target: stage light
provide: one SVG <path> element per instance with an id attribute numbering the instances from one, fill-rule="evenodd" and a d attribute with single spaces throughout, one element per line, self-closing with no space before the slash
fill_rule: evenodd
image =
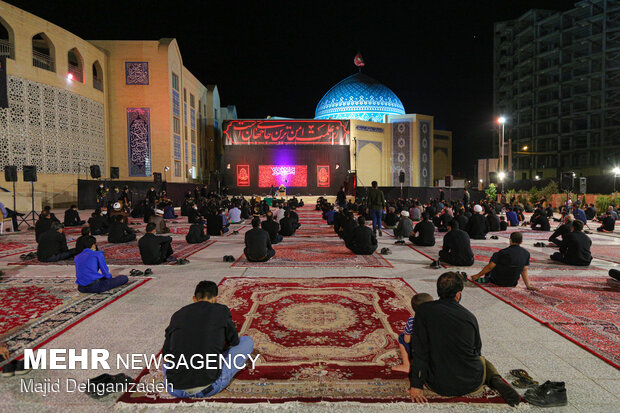
<path id="1" fill-rule="evenodd" d="M 506 117 L 504 116 L 500 116 L 497 121 L 500 124 L 504 124 L 506 121 Z"/>
<path id="2" fill-rule="evenodd" d="M 528 146 L 526 145 L 527 146 L 523 146 L 522 150 L 525 151 L 529 150 L 528 149 Z"/>
<path id="3" fill-rule="evenodd" d="M 504 172 L 500 172 L 498 175 L 499 178 L 502 182 L 505 177 L 506 176 Z"/>
<path id="4" fill-rule="evenodd" d="M 339 170 L 340 165 L 337 163 L 335 166 L 336 171 L 338 168 Z"/>
<path id="5" fill-rule="evenodd" d="M 231 169 L 231 165 L 229 164 L 227 164 L 226 168 L 229 169 Z"/>
<path id="6" fill-rule="evenodd" d="M 69 80 L 73 80 L 73 75 L 72 73 L 68 73 L 67 75 L 67 79 Z"/>

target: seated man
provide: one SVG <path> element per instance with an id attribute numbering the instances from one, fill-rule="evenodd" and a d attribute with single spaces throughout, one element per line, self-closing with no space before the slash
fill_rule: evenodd
<path id="1" fill-rule="evenodd" d="M 384 227 L 390 229 L 395 229 L 399 221 L 399 217 L 396 213 L 394 207 L 390 207 L 389 206 L 388 211 L 383 220 Z"/>
<path id="2" fill-rule="evenodd" d="M 136 239 L 136 234 L 134 230 L 128 227 L 128 226 L 124 221 L 123 223 L 124 217 L 121 215 L 115 215 L 112 219 L 109 229 L 108 236 L 108 242 L 113 243 L 124 243 L 132 241 Z"/>
<path id="3" fill-rule="evenodd" d="M 227 232 L 228 232 L 229 228 L 225 227 L 221 216 L 216 209 L 211 209 L 210 213 L 207 216 L 207 231 L 210 236 L 220 236 Z"/>
<path id="4" fill-rule="evenodd" d="M 104 292 L 125 284 L 128 282 L 128 277 L 123 275 L 113 277 L 108 268 L 102 251 L 97 251 L 96 241 L 93 236 L 84 240 L 84 250 L 75 257 L 74 261 L 76 269 L 76 283 L 80 292 L 85 293 L 99 293 Z"/>
<path id="5" fill-rule="evenodd" d="M 429 221 L 429 215 L 425 211 L 422 215 L 422 221 L 418 222 L 415 226 L 412 233 L 408 239 L 415 245 L 422 246 L 435 246 L 435 227 L 433 223 Z"/>
<path id="6" fill-rule="evenodd" d="M 156 233 L 158 234 L 162 234 L 169 233 L 170 229 L 166 226 L 166 223 L 163 217 L 163 210 L 159 209 L 155 209 L 154 211 L 155 215 L 153 215 L 149 218 L 149 222 L 154 223 L 156 226 Z"/>
<path id="7" fill-rule="evenodd" d="M 169 326 L 165 329 L 165 340 L 162 351 L 164 358 L 173 360 L 174 369 L 164 363 L 163 367 L 165 378 L 172 386 L 166 386 L 171 395 L 180 398 L 203 398 L 213 396 L 227 387 L 239 369 L 251 356 L 254 344 L 251 338 L 247 336 L 239 337 L 228 306 L 216 303 L 218 288 L 213 281 L 201 281 L 195 288 L 193 303 L 185 306 L 172 315 Z M 237 361 L 229 363 L 222 363 L 221 369 L 191 368 L 192 364 L 183 364 L 178 361 L 191 359 L 196 355 L 214 355 L 218 361 L 222 355 L 226 360 Z M 203 358 L 206 367 L 207 360 Z"/>
<path id="8" fill-rule="evenodd" d="M 92 214 L 88 221 L 88 225 L 90 228 L 91 234 L 96 235 L 102 235 L 107 234 L 108 230 L 108 219 L 107 215 L 104 215 L 101 209 L 97 208 Z M 107 214 L 107 210 L 104 212 Z"/>
<path id="9" fill-rule="evenodd" d="M 218 212 L 218 214 L 220 217 L 222 221 L 222 226 L 227 229 L 230 225 L 230 223 L 226 215 L 225 210 L 226 209 L 220 208 Z"/>
<path id="10" fill-rule="evenodd" d="M 401 216 L 394 230 L 394 235 L 397 240 L 395 243 L 400 244 L 405 244 L 404 238 L 408 238 L 412 235 L 413 231 L 413 223 L 409 217 L 409 212 L 406 210 L 401 210 Z"/>
<path id="11" fill-rule="evenodd" d="M 550 231 L 550 224 L 548 219 L 546 215 L 538 208 L 534 213 L 530 221 L 532 230 L 543 231 Z"/>
<path id="12" fill-rule="evenodd" d="M 175 219 L 178 217 L 175 213 L 174 207 L 172 203 L 168 203 L 164 206 L 163 213 L 163 218 L 166 219 Z"/>
<path id="13" fill-rule="evenodd" d="M 482 344 L 477 319 L 473 314 L 460 304 L 463 287 L 463 279 L 460 274 L 448 272 L 441 275 L 437 281 L 438 300 L 421 304 L 417 309 L 413 330 L 411 351 L 410 384 L 409 394 L 413 402 L 422 403 L 428 402 L 423 390 L 425 385 L 441 396 L 461 396 L 474 392 L 485 384 L 497 390 L 507 403 L 512 406 L 518 405 L 521 397 L 509 384 L 505 382 L 492 364 L 481 355 Z"/>
<path id="14" fill-rule="evenodd" d="M 2 213 L 2 217 L 5 218 L 11 218 L 12 220 L 13 231 L 15 232 L 19 231 L 18 227 L 19 225 L 17 221 L 17 217 L 20 216 L 24 216 L 24 214 L 15 212 L 9 208 L 6 208 L 2 202 L 0 202 L 0 210 Z"/>
<path id="15" fill-rule="evenodd" d="M 518 214 L 514 211 L 512 207 L 507 207 L 506 212 L 506 218 L 510 225 L 511 226 L 518 227 L 519 225 L 519 219 Z"/>
<path id="16" fill-rule="evenodd" d="M 35 225 L 35 239 L 38 244 L 39 241 L 42 234 L 46 232 L 50 229 L 53 222 L 55 222 L 51 218 L 49 211 L 43 210 L 40 215 Z"/>
<path id="17" fill-rule="evenodd" d="M 236 204 L 228 211 L 229 219 L 230 223 L 233 224 L 238 224 L 243 223 L 243 219 L 241 217 L 241 211 Z"/>
<path id="18" fill-rule="evenodd" d="M 557 228 L 554 232 L 549 239 L 549 242 L 559 246 L 565 235 L 571 232 L 572 227 L 572 223 L 574 220 L 573 214 L 568 214 L 564 216 L 564 223 Z"/>
<path id="19" fill-rule="evenodd" d="M 269 233 L 263 229 L 259 228 L 260 224 L 260 217 L 254 217 L 251 223 L 252 225 L 252 229 L 246 232 L 244 240 L 245 242 L 245 246 L 244 253 L 249 262 L 266 262 L 275 255 L 275 251 L 272 247 Z"/>
<path id="20" fill-rule="evenodd" d="M 572 231 L 564 236 L 559 246 L 561 251 L 555 253 L 550 256 L 551 259 L 562 262 L 566 264 L 578 266 L 588 266 L 592 260 L 590 249 L 592 243 L 590 239 L 586 234 L 582 232 L 584 224 L 581 220 L 575 219 L 572 225 Z"/>
<path id="21" fill-rule="evenodd" d="M 365 218 L 362 216 L 358 216 L 358 226 L 352 232 L 349 249 L 356 254 L 361 255 L 372 255 L 376 249 L 378 245 L 376 237 L 371 229 L 365 225 Z"/>
<path id="22" fill-rule="evenodd" d="M 448 225 L 449 230 L 444 237 L 443 242 L 443 246 L 439 253 L 439 257 L 440 261 L 457 266 L 470 266 L 474 264 L 474 255 L 472 249 L 469 235 L 464 231 L 459 229 L 459 225 L 456 220 L 452 220 Z"/>
<path id="23" fill-rule="evenodd" d="M 173 251 L 171 245 L 172 237 L 168 236 L 161 236 L 155 235 L 156 227 L 155 223 L 149 223 L 146 228 L 146 232 L 144 236 L 142 236 L 138 243 L 141 257 L 144 264 L 147 265 L 157 265 L 166 262 L 176 262 L 179 264 L 183 263 L 178 261 L 173 255 Z"/>
<path id="24" fill-rule="evenodd" d="M 81 236 L 77 238 L 76 243 L 75 249 L 76 251 L 76 255 L 81 253 L 85 249 L 90 247 L 90 240 L 96 242 L 96 238 L 91 235 L 90 227 L 83 227 L 81 230 Z"/>
<path id="25" fill-rule="evenodd" d="M 283 235 L 279 234 L 280 226 L 274 219 L 273 213 L 269 210 L 266 215 L 266 220 L 261 223 L 261 228 L 269 233 L 270 239 L 272 244 L 277 244 L 283 240 Z"/>
<path id="26" fill-rule="evenodd" d="M 190 226 L 188 233 L 186 236 L 186 242 L 189 244 L 198 244 L 206 241 L 210 239 L 210 237 L 205 231 L 206 227 L 204 223 L 195 223 Z"/>
<path id="27" fill-rule="evenodd" d="M 614 231 L 615 227 L 615 220 L 612 215 L 610 211 L 607 211 L 602 221 L 602 226 L 597 228 L 597 231 L 610 233 Z"/>
<path id="28" fill-rule="evenodd" d="M 345 218 L 342 224 L 341 229 L 339 235 L 343 240 L 345 242 L 345 246 L 350 249 L 350 240 L 351 242 L 353 232 L 358 225 L 355 219 L 352 211 L 348 210 L 345 214 Z"/>
<path id="29" fill-rule="evenodd" d="M 525 285 L 528 290 L 537 291 L 538 289 L 532 286 L 529 281 L 528 274 L 528 269 L 530 254 L 527 250 L 521 247 L 523 237 L 521 232 L 514 232 L 510 234 L 510 246 L 493 254 L 488 264 L 478 273 L 472 276 L 472 280 L 476 281 L 486 274 L 485 281 L 504 287 L 515 287 L 518 283 L 520 276 L 522 276 Z"/>
<path id="30" fill-rule="evenodd" d="M 76 205 L 71 205 L 71 207 L 65 211 L 64 219 L 64 223 L 65 227 L 78 226 L 82 226 L 85 222 L 86 221 L 80 219 L 79 213 Z"/>
<path id="31" fill-rule="evenodd" d="M 496 232 L 500 231 L 500 224 L 498 216 L 495 213 L 492 209 L 489 209 L 489 210 L 486 216 L 487 221 L 489 229 L 489 232 Z"/>
<path id="32" fill-rule="evenodd" d="M 295 235 L 296 228 L 295 227 L 295 223 L 291 217 L 290 215 L 290 211 L 286 210 L 285 213 L 284 217 L 281 219 L 279 223 L 280 227 L 280 234 L 283 236 L 291 236 Z"/>
<path id="33" fill-rule="evenodd" d="M 295 231 L 300 228 L 299 217 L 299 216 L 296 212 L 296 206 L 292 205 L 294 206 L 291 206 L 289 212 L 290 216 L 293 221 L 293 226 L 295 230 Z"/>
<path id="34" fill-rule="evenodd" d="M 500 231 L 506 231 L 509 223 L 507 222 L 505 217 L 504 216 L 500 216 L 499 218 L 500 222 L 499 223 L 500 227 Z"/>
<path id="35" fill-rule="evenodd" d="M 489 226 L 488 222 L 482 214 L 483 210 L 482 205 L 474 205 L 474 213 L 467 223 L 466 231 L 469 235 L 471 239 L 478 239 L 476 240 L 486 239 L 486 236 L 489 231 Z"/>
<path id="36" fill-rule="evenodd" d="M 49 230 L 41 235 L 37 249 L 37 257 L 40 262 L 55 262 L 68 259 L 73 257 L 77 254 L 75 248 L 69 249 L 68 250 L 66 238 L 64 232 L 64 224 L 53 222 Z"/>
<path id="37" fill-rule="evenodd" d="M 188 223 L 192 224 L 197 223 L 202 223 L 203 220 L 201 215 L 199 211 L 198 212 L 198 207 L 194 202 L 191 207 L 192 208 L 188 208 L 187 214 L 188 218 Z"/>

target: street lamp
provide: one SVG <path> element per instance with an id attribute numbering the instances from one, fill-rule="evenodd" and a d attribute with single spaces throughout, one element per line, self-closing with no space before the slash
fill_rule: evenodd
<path id="1" fill-rule="evenodd" d="M 501 172 L 499 172 L 498 176 L 500 180 L 502 186 L 501 191 L 503 194 L 504 190 L 504 179 L 506 175 L 503 171 Z"/>
<path id="2" fill-rule="evenodd" d="M 504 169 L 504 129 L 506 121 L 506 117 L 504 116 L 500 116 L 497 120 L 498 124 L 502 125 L 501 126 L 501 135 L 499 145 L 499 153 L 500 157 L 499 162 L 499 168 L 502 172 Z"/>
<path id="3" fill-rule="evenodd" d="M 620 167 L 615 167 L 612 171 L 614 174 L 614 197 L 616 194 L 616 179 L 620 174 Z"/>

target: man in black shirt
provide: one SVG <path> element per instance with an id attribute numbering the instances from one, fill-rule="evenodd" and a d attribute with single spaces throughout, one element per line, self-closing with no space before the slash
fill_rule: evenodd
<path id="1" fill-rule="evenodd" d="M 65 211 L 64 220 L 64 224 L 66 227 L 69 226 L 79 226 L 84 225 L 85 221 L 80 219 L 79 213 L 76 205 L 71 205 L 71 207 Z"/>
<path id="2" fill-rule="evenodd" d="M 173 366 L 164 364 L 164 372 L 166 379 L 173 386 L 167 386 L 170 394 L 179 398 L 203 398 L 213 396 L 227 387 L 237 372 L 241 370 L 250 357 L 254 347 L 252 339 L 247 336 L 239 337 L 228 306 L 216 303 L 219 287 L 212 281 L 201 281 L 196 287 L 192 303 L 174 313 L 166 330 L 162 354 L 173 361 Z M 192 368 L 191 358 L 197 356 L 203 356 L 204 368 Z M 205 368 L 219 366 L 220 357 L 231 362 L 222 363 L 221 368 Z M 206 355 L 218 356 L 215 362 L 210 359 L 205 359 Z M 254 364 L 258 357 L 249 360 Z M 180 363 L 184 358 L 187 364 Z"/>
<path id="3" fill-rule="evenodd" d="M 199 223 L 195 223 L 190 226 L 188 233 L 186 236 L 186 240 L 188 244 L 198 244 L 206 241 L 210 239 L 210 237 L 205 231 L 205 225 L 202 221 Z"/>
<path id="4" fill-rule="evenodd" d="M 123 222 L 124 217 L 121 215 L 116 215 L 112 217 L 112 222 L 110 225 L 108 235 L 108 242 L 113 243 L 124 243 L 132 241 L 136 239 L 136 234 L 133 229 L 129 228 L 127 224 Z"/>
<path id="5" fill-rule="evenodd" d="M 486 217 L 488 225 L 489 231 L 490 232 L 496 232 L 500 231 L 500 221 L 498 217 L 492 209 L 489 209 L 489 210 Z"/>
<path id="6" fill-rule="evenodd" d="M 353 232 L 358 225 L 355 219 L 352 211 L 348 210 L 345 214 L 345 219 L 343 223 L 339 234 L 345 243 L 345 246 L 350 249 L 352 248 L 350 243 L 353 235 Z"/>
<path id="7" fill-rule="evenodd" d="M 212 209 L 207 217 L 207 231 L 210 236 L 220 236 L 227 232 L 228 232 L 229 228 L 224 227 L 222 217 L 218 214 L 216 209 Z"/>
<path id="8" fill-rule="evenodd" d="M 102 235 L 107 234 L 108 230 L 108 217 L 103 215 L 101 210 L 98 207 L 92 214 L 88 221 L 88 225 L 91 231 L 91 234 L 96 235 Z"/>
<path id="9" fill-rule="evenodd" d="M 288 210 L 286 210 L 282 219 L 281 218 L 279 223 L 280 227 L 280 234 L 283 236 L 291 236 L 295 235 L 296 228 L 295 227 L 295 223 L 293 219 L 291 218 L 290 213 Z"/>
<path id="10" fill-rule="evenodd" d="M 572 224 L 574 218 L 572 214 L 567 214 L 564 218 L 564 223 L 557 228 L 554 232 L 549 239 L 549 243 L 550 242 L 558 246 L 559 246 L 564 238 L 565 235 L 571 232 Z"/>
<path id="11" fill-rule="evenodd" d="M 477 274 L 471 277 L 475 281 L 486 274 L 486 281 L 504 287 L 515 287 L 521 275 L 528 290 L 537 291 L 538 289 L 534 287 L 529 283 L 528 272 L 528 268 L 530 257 L 530 253 L 525 249 L 520 246 L 523 238 L 521 232 L 513 232 L 510 236 L 510 246 L 493 254 L 489 263 Z"/>
<path id="12" fill-rule="evenodd" d="M 64 225 L 56 222 L 52 222 L 50 229 L 41 235 L 39 239 L 39 243 L 37 249 L 37 259 L 42 262 L 55 262 L 68 259 L 73 257 L 77 254 L 75 248 L 68 249 L 66 239 L 64 232 Z"/>
<path id="13" fill-rule="evenodd" d="M 373 231 L 365 225 L 365 218 L 361 215 L 358 219 L 358 226 L 352 231 L 349 249 L 356 254 L 361 255 L 372 255 L 377 248 L 378 243 Z"/>
<path id="14" fill-rule="evenodd" d="M 483 208 L 479 205 L 474 205 L 474 213 L 467 223 L 466 231 L 469 235 L 471 239 L 486 239 L 486 235 L 489 231 L 489 227 L 488 222 L 482 214 Z"/>
<path id="15" fill-rule="evenodd" d="M 153 223 L 148 223 L 146 229 L 146 234 L 139 240 L 138 244 L 142 260 L 145 265 L 157 265 L 166 262 L 176 262 L 178 259 L 172 256 L 173 252 L 171 245 L 172 237 L 168 236 L 159 236 L 155 234 L 156 230 L 156 225 Z"/>
<path id="16" fill-rule="evenodd" d="M 471 266 L 474 262 L 474 255 L 471 246 L 470 237 L 466 232 L 459 229 L 458 221 L 453 220 L 448 224 L 449 232 L 444 236 L 442 249 L 439 253 L 439 257 L 440 261 L 457 266 Z"/>
<path id="17" fill-rule="evenodd" d="M 545 214 L 544 215 L 541 209 L 537 209 L 534 213 L 531 219 L 531 226 L 532 230 L 545 231 L 550 231 L 550 224 L 548 219 Z"/>
<path id="18" fill-rule="evenodd" d="M 268 232 L 260 228 L 260 217 L 254 217 L 251 223 L 253 228 L 245 233 L 245 246 L 244 253 L 249 262 L 266 262 L 275 255 L 275 251 L 272 247 L 270 236 Z"/>
<path id="19" fill-rule="evenodd" d="M 418 222 L 415 226 L 413 230 L 413 234 L 408 238 L 414 245 L 423 246 L 435 246 L 435 227 L 433 223 L 429 221 L 429 216 L 427 212 L 422 213 L 422 221 Z"/>
<path id="20" fill-rule="evenodd" d="M 603 218 L 601 227 L 597 227 L 597 231 L 602 232 L 613 232 L 615 228 L 615 220 L 612 215 L 610 211 L 607 211 L 604 218 Z"/>
<path id="21" fill-rule="evenodd" d="M 292 218 L 293 223 L 293 227 L 295 231 L 300 228 L 299 217 L 297 213 L 296 212 L 296 206 L 292 205 L 290 208 L 289 213 L 291 220 Z"/>
<path id="22" fill-rule="evenodd" d="M 274 219 L 272 211 L 268 211 L 266 215 L 266 220 L 261 223 L 261 228 L 269 233 L 271 244 L 277 244 L 283 240 L 283 236 L 279 234 L 280 226 Z"/>
<path id="23" fill-rule="evenodd" d="M 578 266 L 587 266 L 591 263 L 592 257 L 590 249 L 592 243 L 589 237 L 582 232 L 584 225 L 585 224 L 581 221 L 577 219 L 573 221 L 572 227 L 572 231 L 564 236 L 560 244 L 560 251 L 555 253 L 550 256 L 551 259 L 562 262 L 566 264 Z"/>
<path id="24" fill-rule="evenodd" d="M 54 221 L 51 219 L 49 211 L 43 210 L 40 215 L 35 225 L 35 237 L 37 244 L 40 240 L 41 235 L 48 231 L 51 227 L 51 226 Z"/>
<path id="25" fill-rule="evenodd" d="M 449 272 L 441 275 L 437 281 L 438 300 L 422 304 L 417 308 L 411 343 L 410 395 L 413 402 L 427 403 L 423 388 L 425 384 L 435 392 L 443 396 L 460 396 L 474 392 L 485 384 L 499 391 L 506 402 L 513 406 L 519 404 L 520 396 L 512 387 L 503 380 L 493 365 L 481 355 L 481 339 L 477 320 L 475 316 L 460 304 L 463 287 L 463 278 L 457 273 Z"/>

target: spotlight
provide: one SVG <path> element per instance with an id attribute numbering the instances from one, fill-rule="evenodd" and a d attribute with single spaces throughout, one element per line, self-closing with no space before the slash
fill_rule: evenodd
<path id="1" fill-rule="evenodd" d="M 504 124 L 506 121 L 506 117 L 504 116 L 500 116 L 497 120 L 498 123 L 500 124 Z"/>
<path id="2" fill-rule="evenodd" d="M 505 177 L 506 175 L 504 172 L 501 172 L 497 175 L 502 182 Z"/>
<path id="3" fill-rule="evenodd" d="M 169 166 L 165 166 L 164 171 L 166 172 L 170 170 L 170 167 Z"/>
<path id="4" fill-rule="evenodd" d="M 229 169 L 231 169 L 231 165 L 229 164 L 227 164 L 226 168 Z"/>
<path id="5" fill-rule="evenodd" d="M 67 75 L 67 79 L 69 80 L 73 80 L 73 75 L 72 73 L 68 73 Z"/>
<path id="6" fill-rule="evenodd" d="M 335 166 L 336 171 L 338 168 L 339 170 L 340 165 L 337 163 Z"/>

